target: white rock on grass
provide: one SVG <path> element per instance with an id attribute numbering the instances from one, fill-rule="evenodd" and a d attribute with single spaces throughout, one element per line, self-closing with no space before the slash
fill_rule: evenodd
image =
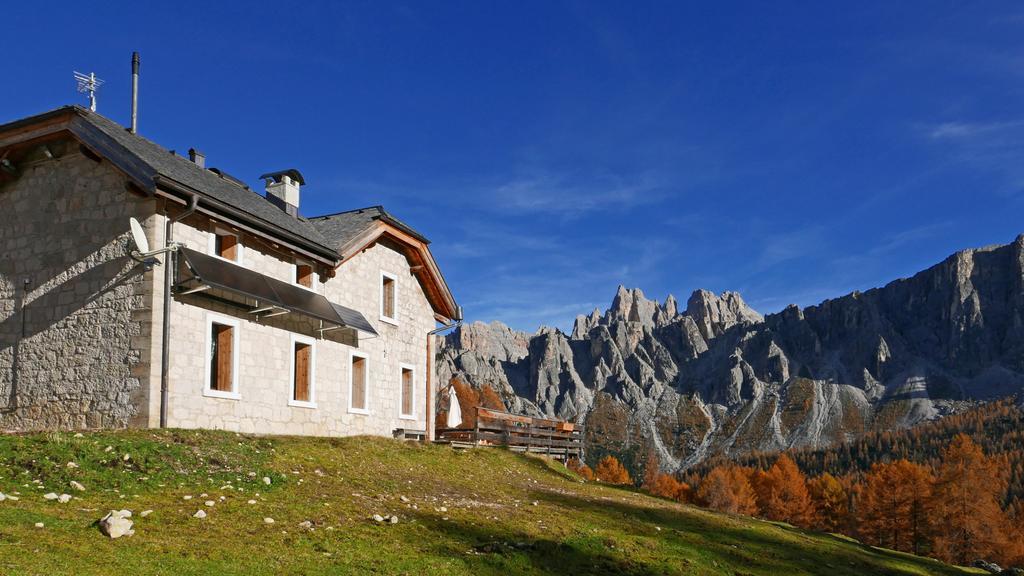
<path id="1" fill-rule="evenodd" d="M 58 502 L 63 504 L 69 502 L 72 498 L 72 496 L 68 494 L 62 494 L 58 496 Z"/>
<path id="2" fill-rule="evenodd" d="M 252 505 L 257 503 L 257 501 L 252 499 L 251 499 L 247 501 L 247 504 Z"/>
<path id="3" fill-rule="evenodd" d="M 272 482 L 270 477 L 265 476 L 265 477 L 262 478 L 262 480 L 265 485 L 270 485 L 271 483 Z"/>
<path id="4" fill-rule="evenodd" d="M 0 502 L 1 502 L 7 499 L 7 496 L 1 492 L 0 493 Z"/>
<path id="5" fill-rule="evenodd" d="M 150 509 L 148 509 L 141 512 L 140 513 L 140 517 L 146 517 L 152 513 L 154 511 Z"/>
<path id="6" fill-rule="evenodd" d="M 66 467 L 70 469 L 74 469 L 79 468 L 79 466 L 76 462 L 72 461 L 68 461 L 70 462 L 67 462 Z"/>
<path id="7" fill-rule="evenodd" d="M 207 512 L 206 514 L 205 510 L 200 509 L 194 514 L 193 515 L 194 518 L 202 519 L 207 517 Z"/>
<path id="8" fill-rule="evenodd" d="M 181 498 L 184 500 L 190 500 L 194 497 L 191 495 L 185 495 Z"/>
<path id="9" fill-rule="evenodd" d="M 41 522 L 38 522 L 33 525 L 37 528 L 44 528 L 45 524 Z"/>
<path id="10" fill-rule="evenodd" d="M 74 489 L 78 491 L 84 491 L 87 489 L 82 484 L 74 480 L 73 480 L 68 484 Z"/>
<path id="11" fill-rule="evenodd" d="M 215 505 L 215 501 L 211 500 L 207 500 L 203 503 L 207 507 L 212 507 Z"/>
<path id="12" fill-rule="evenodd" d="M 55 493 L 51 492 L 43 495 L 43 498 L 47 500 L 57 500 L 59 496 Z"/>
<path id="13" fill-rule="evenodd" d="M 276 521 L 272 518 L 270 517 L 266 517 L 262 519 L 265 524 L 274 524 L 275 522 Z"/>
<path id="14" fill-rule="evenodd" d="M 112 510 L 98 522 L 102 532 L 110 538 L 115 539 L 124 536 L 130 536 L 134 534 L 133 526 L 133 522 L 130 518 L 132 514 L 130 510 Z"/>

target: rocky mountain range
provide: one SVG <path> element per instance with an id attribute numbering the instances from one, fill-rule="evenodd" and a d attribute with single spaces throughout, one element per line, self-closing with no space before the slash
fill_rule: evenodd
<path id="1" fill-rule="evenodd" d="M 1010 244 L 962 251 L 909 278 L 896 280 L 883 287 L 850 294 L 801 309 L 795 305 L 765 317 L 749 307 L 737 292 L 694 291 L 683 309 L 672 295 L 660 303 L 646 298 L 639 289 L 619 288 L 609 309 L 577 317 L 571 334 L 545 327 L 533 335 L 515 331 L 498 322 L 467 324 L 447 335 L 439 349 L 439 382 L 457 378 L 476 388 L 492 386 L 512 412 L 566 419 L 584 424 L 589 461 L 611 452 L 633 466 L 654 451 L 665 470 L 681 470 L 712 456 L 801 447 L 817 447 L 852 438 L 869 429 L 905 427 L 962 409 L 972 403 L 1018 393 L 1024 386 L 1024 234 Z"/>

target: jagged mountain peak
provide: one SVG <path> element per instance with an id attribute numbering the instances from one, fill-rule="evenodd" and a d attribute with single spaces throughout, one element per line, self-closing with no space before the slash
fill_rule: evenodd
<path id="1" fill-rule="evenodd" d="M 1021 393 L 1024 389 L 1024 234 L 1009 244 L 962 251 L 919 273 L 864 292 L 855 292 L 803 308 L 794 305 L 764 317 L 747 305 L 737 292 L 694 291 L 682 312 L 672 295 L 662 303 L 647 299 L 641 289 L 618 287 L 610 309 L 578 316 L 570 338 L 555 330 L 528 336 L 497 323 L 468 325 L 447 338 L 440 356 L 439 378 L 458 375 L 473 386 L 494 385 L 512 411 L 585 422 L 587 438 L 597 454 L 644 455 L 655 450 L 666 469 L 683 469 L 710 455 L 822 445 L 855 437 L 866 430 L 906 426 L 961 409 L 974 401 Z"/>

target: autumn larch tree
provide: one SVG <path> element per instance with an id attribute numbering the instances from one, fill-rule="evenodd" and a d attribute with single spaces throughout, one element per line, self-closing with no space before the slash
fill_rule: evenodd
<path id="1" fill-rule="evenodd" d="M 594 472 L 597 479 L 606 483 L 623 485 L 628 484 L 632 484 L 632 480 L 626 468 L 612 455 L 605 455 L 599 462 Z"/>
<path id="2" fill-rule="evenodd" d="M 1005 481 L 997 468 L 970 437 L 961 433 L 954 438 L 943 454 L 934 489 L 931 508 L 934 522 L 942 528 L 935 537 L 936 553 L 941 559 L 963 565 L 978 558 L 991 558 L 1000 553 L 1005 545 L 1005 519 L 998 503 L 1005 490 Z"/>
<path id="3" fill-rule="evenodd" d="M 812 527 L 828 532 L 839 532 L 846 524 L 849 508 L 849 497 L 841 482 L 829 473 L 825 473 L 808 481 L 808 488 L 811 498 L 813 512 L 811 520 Z"/>
<path id="4" fill-rule="evenodd" d="M 593 481 L 595 477 L 593 470 L 587 465 L 577 458 L 572 458 L 567 461 L 566 466 L 575 472 L 586 481 Z"/>
<path id="5" fill-rule="evenodd" d="M 719 466 L 712 469 L 700 484 L 697 494 L 697 498 L 703 505 L 713 509 L 729 513 L 752 515 L 756 515 L 758 511 L 755 493 L 750 484 L 747 473 L 738 467 L 730 466 Z"/>
<path id="6" fill-rule="evenodd" d="M 781 454 L 762 481 L 763 501 L 759 500 L 759 505 L 764 516 L 772 520 L 788 522 L 795 525 L 804 526 L 809 524 L 811 510 L 811 501 L 804 476 L 791 457 L 786 454 Z"/>
<path id="7" fill-rule="evenodd" d="M 927 516 L 928 504 L 934 480 L 930 471 L 927 467 L 901 459 L 891 463 L 876 463 L 866 477 L 860 505 L 860 532 L 870 543 L 916 554 L 922 553 L 929 540 L 929 520 Z"/>

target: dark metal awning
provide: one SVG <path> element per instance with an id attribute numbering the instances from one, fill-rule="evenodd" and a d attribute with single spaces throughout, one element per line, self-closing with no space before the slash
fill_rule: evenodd
<path id="1" fill-rule="evenodd" d="M 275 279 L 224 260 L 183 247 L 178 250 L 185 266 L 180 266 L 175 291 L 181 295 L 215 289 L 242 296 L 254 301 L 254 308 L 249 311 L 269 317 L 287 313 L 297 313 L 328 323 L 335 327 L 349 327 L 372 335 L 378 334 L 363 315 L 357 311 L 328 301 L 325 297 L 310 290 Z"/>

